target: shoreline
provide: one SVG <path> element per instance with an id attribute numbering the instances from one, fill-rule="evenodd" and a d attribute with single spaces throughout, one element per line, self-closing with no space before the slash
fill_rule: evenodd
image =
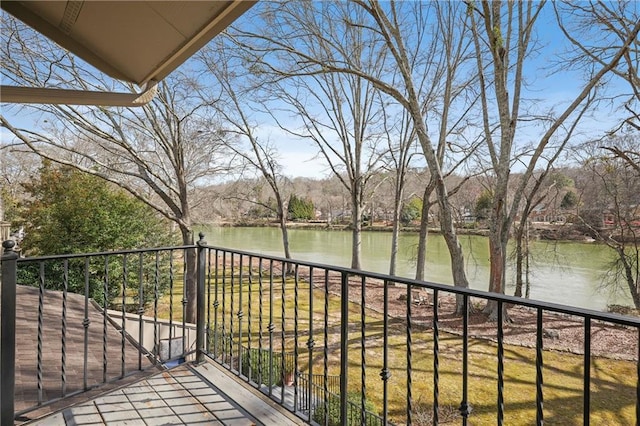
<path id="1" fill-rule="evenodd" d="M 575 225 L 559 225 L 540 222 L 534 222 L 530 231 L 532 240 L 539 240 L 565 242 L 573 242 L 594 243 L 596 240 L 576 229 Z M 349 231 L 353 228 L 348 224 L 330 224 L 325 221 L 309 221 L 305 222 L 287 222 L 287 229 L 301 229 L 335 231 Z M 280 223 L 274 222 L 245 222 L 220 221 L 200 224 L 206 226 L 233 227 L 259 227 L 278 228 Z M 457 235 L 473 235 L 485 237 L 489 236 L 489 228 L 469 228 L 461 227 L 456 229 Z M 361 227 L 363 232 L 392 232 L 392 226 L 385 223 L 377 223 Z M 414 233 L 418 234 L 420 230 L 419 225 L 401 226 L 400 232 Z M 428 229 L 429 234 L 442 234 L 440 228 L 430 227 Z"/>

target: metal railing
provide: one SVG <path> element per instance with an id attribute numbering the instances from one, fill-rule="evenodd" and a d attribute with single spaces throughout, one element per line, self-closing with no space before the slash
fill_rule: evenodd
<path id="1" fill-rule="evenodd" d="M 59 399 L 119 379 L 131 373 L 160 366 L 168 360 L 159 358 L 162 316 L 170 324 L 167 344 L 181 346 L 168 349 L 169 361 L 191 356 L 197 363 L 208 357 L 311 424 L 438 424 L 455 409 L 454 423 L 467 424 L 474 416 L 501 425 L 510 423 L 515 411 L 530 413 L 525 423 L 542 424 L 549 415 L 552 421 L 588 424 L 614 398 L 620 407 L 615 415 L 638 424 L 639 319 L 438 284 L 209 246 L 202 235 L 195 246 L 19 259 L 8 242 L 2 257 L 2 425 L 9 410 L 12 417 Z M 37 334 L 30 342 L 21 337 L 17 347 L 29 346 L 36 354 L 36 371 L 32 381 L 38 397 L 30 407 L 13 410 L 14 377 L 16 284 L 36 285 Z M 621 366 L 627 377 L 611 376 L 604 381 L 600 355 L 592 349 L 610 330 L 623 330 L 633 355 Z M 187 250 L 197 250 L 197 309 L 194 344 L 187 343 L 188 324 L 183 320 L 187 298 L 181 288 Z M 58 352 L 53 366 L 58 379 L 52 389 L 46 358 L 45 299 L 58 301 Z M 83 332 L 75 338 L 82 346 L 80 385 L 69 381 L 71 305 L 79 301 L 72 291 L 80 292 L 81 317 L 73 319 Z M 560 355 L 547 349 L 554 347 L 558 332 L 581 336 L 581 349 L 563 353 L 567 368 L 548 362 Z M 515 334 L 524 334 L 524 325 L 509 323 L 510 315 L 518 309 L 526 309 L 532 319 L 530 348 L 510 344 Z M 478 332 L 476 309 L 479 303 L 495 304 L 497 316 L 489 334 Z M 88 369 L 90 353 L 102 359 L 99 380 L 92 383 Z M 550 330 L 556 318 L 571 318 L 571 330 Z M 116 324 L 119 343 L 112 348 L 109 331 Z M 115 323 L 104 312 L 115 307 L 121 314 Z M 145 320 L 152 324 L 150 339 L 144 331 Z M 571 393 L 571 404 L 566 404 L 562 392 Z M 56 298 L 47 289 L 56 282 Z M 119 357 L 110 356 L 111 349 L 117 349 Z M 459 316 L 447 309 L 458 307 Z M 91 346 L 97 334 L 99 345 Z M 93 315 L 101 315 L 97 325 Z M 131 316 L 138 318 L 133 327 Z"/>
<path id="2" fill-rule="evenodd" d="M 297 386 L 299 390 L 298 397 L 298 410 L 304 415 L 320 424 L 324 424 L 331 421 L 331 414 L 339 411 L 340 397 L 340 376 L 328 376 L 325 381 L 325 376 L 318 374 L 311 376 L 305 373 L 300 372 L 297 376 Z M 348 419 L 342 423 L 358 425 L 363 424 L 370 426 L 384 425 L 383 420 L 378 414 L 370 411 L 366 408 L 363 410 L 358 401 L 348 400 L 347 405 Z M 361 417 L 364 412 L 364 419 Z"/>
<path id="3" fill-rule="evenodd" d="M 210 246 L 202 241 L 198 243 L 206 252 L 205 323 L 209 332 L 222 330 L 228 341 L 226 345 L 206 346 L 205 353 L 308 422 L 323 424 L 434 424 L 451 421 L 466 425 L 475 414 L 491 417 L 490 423 L 509 424 L 514 411 L 529 410 L 530 417 L 524 424 L 543 424 L 546 415 L 553 421 L 589 424 L 592 415 L 602 410 L 609 398 L 619 399 L 630 422 L 638 420 L 638 350 L 640 319 L 445 285 Z M 632 385 L 616 383 L 617 377 L 603 385 L 598 378 L 601 353 L 593 354 L 592 345 L 613 330 L 625 330 L 627 342 L 633 348 L 624 368 L 633 376 Z M 269 353 L 293 353 L 294 385 L 283 388 L 261 382 L 238 361 L 245 350 Z M 527 311 L 532 320 L 530 343 L 512 344 L 523 325 L 511 322 L 511 312 Z M 495 304 L 496 320 L 483 321 L 493 330 L 493 335 L 476 337 L 478 310 L 487 303 Z M 548 349 L 562 350 L 562 340 L 554 340 L 566 332 L 582 338 L 579 350 L 556 352 Z M 558 395 L 564 376 L 579 383 L 571 389 L 571 405 Z M 558 370 L 558 362 L 545 366 L 545 357 L 556 358 L 559 352 L 569 359 L 565 370 Z M 522 382 L 528 383 L 526 401 L 509 391 Z M 525 364 L 528 376 L 514 377 L 514 363 Z M 553 330 L 554 324 L 571 319 L 571 330 Z M 443 308 L 445 300 L 454 300 L 446 306 L 459 308 L 459 316 Z M 493 403 L 487 405 L 483 393 L 492 395 Z M 283 358 L 276 357 L 270 362 L 282 363 L 281 370 L 285 367 Z M 576 411 L 576 398 L 582 407 Z"/>
<path id="4" fill-rule="evenodd" d="M 27 420 L 26 414 L 73 396 L 115 382 L 132 375 L 184 360 L 195 353 L 196 326 L 185 322 L 186 296 L 176 294 L 183 281 L 185 252 L 196 247 L 175 247 L 87 254 L 21 258 L 13 251 L 14 241 L 5 241 L 2 259 L 2 341 L 1 368 L 2 424 L 13 424 L 13 418 Z"/>

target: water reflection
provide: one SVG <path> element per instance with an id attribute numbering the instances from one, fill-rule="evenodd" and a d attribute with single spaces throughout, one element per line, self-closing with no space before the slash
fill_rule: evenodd
<path id="1" fill-rule="evenodd" d="M 531 298 L 604 311 L 608 304 L 632 305 L 631 298 L 625 294 L 611 294 L 607 291 L 598 291 L 603 274 L 613 255 L 607 247 L 592 243 L 534 241 L 531 245 Z M 351 257 L 351 233 L 346 231 L 306 230 L 291 229 L 289 233 L 292 256 L 297 259 L 342 266 L 349 266 Z M 280 229 L 276 228 L 234 227 L 208 227 L 203 230 L 209 243 L 217 246 L 281 256 L 283 252 Z M 483 236 L 460 236 L 465 254 L 466 272 L 472 288 L 487 289 L 489 272 L 488 240 Z M 364 232 L 362 238 L 362 265 L 364 270 L 387 273 L 389 269 L 391 234 L 387 232 Z M 452 284 L 449 253 L 441 235 L 430 235 L 428 245 L 426 279 L 433 282 Z M 397 275 L 414 278 L 415 274 L 415 255 L 417 250 L 418 236 L 414 233 L 403 233 L 400 238 L 397 268 Z M 512 294 L 514 290 L 515 276 L 514 269 L 510 268 L 507 273 L 507 293 Z"/>

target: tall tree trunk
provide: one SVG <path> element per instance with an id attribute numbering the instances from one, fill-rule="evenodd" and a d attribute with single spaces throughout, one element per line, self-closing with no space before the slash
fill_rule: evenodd
<path id="1" fill-rule="evenodd" d="M 400 220 L 402 204 L 403 193 L 402 189 L 398 189 L 396 186 L 396 192 L 395 196 L 394 205 L 392 229 L 392 237 L 390 258 L 389 275 L 395 276 L 396 272 L 397 255 L 399 242 Z"/>
<path id="2" fill-rule="evenodd" d="M 429 213 L 433 204 L 430 200 L 431 194 L 433 191 L 432 181 L 431 180 L 425 189 L 422 200 L 423 202 L 422 206 L 420 228 L 417 254 L 416 273 L 416 280 L 424 280 L 426 268 L 426 258 L 428 235 L 428 229 Z"/>
<path id="3" fill-rule="evenodd" d="M 526 223 L 525 238 L 525 251 L 524 255 L 525 267 L 525 287 L 526 285 L 525 294 L 525 298 L 528 299 L 530 298 L 530 265 L 530 228 L 528 220 Z"/>
<path id="4" fill-rule="evenodd" d="M 185 273 L 183 285 L 184 297 L 186 301 L 185 317 L 185 321 L 189 323 L 196 323 L 196 317 L 197 278 L 196 269 L 196 249 L 185 249 L 185 256 L 184 260 L 185 264 Z M 193 230 L 181 223 L 180 228 L 184 245 L 190 245 L 194 244 Z"/>
<path id="5" fill-rule="evenodd" d="M 617 246 L 615 249 L 618 255 L 619 259 L 623 266 L 624 276 L 631 295 L 636 309 L 640 309 L 640 289 L 638 286 L 639 283 L 634 280 L 633 273 L 633 266 L 629 263 L 627 255 L 625 252 L 623 247 Z"/>
<path id="6" fill-rule="evenodd" d="M 394 211 L 394 217 L 392 227 L 392 232 L 391 251 L 390 256 L 389 275 L 395 276 L 396 272 L 396 268 L 398 247 L 399 243 L 398 244 L 400 226 L 399 213 L 400 212 Z"/>
<path id="7" fill-rule="evenodd" d="M 465 263 L 463 250 L 458 238 L 453 218 L 453 214 L 451 208 L 443 181 L 436 183 L 436 189 L 439 194 L 439 204 L 441 216 L 440 224 L 442 233 L 450 253 L 453 282 L 456 287 L 468 288 L 469 286 L 464 267 Z M 457 294 L 456 299 L 456 308 L 455 313 L 459 315 L 463 314 L 463 296 Z"/>
<path id="8" fill-rule="evenodd" d="M 503 273 L 505 265 L 506 254 L 499 234 L 491 234 L 489 237 L 489 252 L 491 261 L 490 266 L 490 287 L 489 291 L 497 293 L 504 293 L 503 282 Z"/>
<path id="9" fill-rule="evenodd" d="M 361 242 L 362 220 L 362 207 L 360 202 L 354 196 L 354 201 L 352 204 L 352 251 L 351 268 L 359 270 L 361 269 Z"/>
<path id="10" fill-rule="evenodd" d="M 291 255 L 289 245 L 288 231 L 287 224 L 286 216 L 282 207 L 280 207 L 280 212 L 278 213 L 279 219 L 279 226 L 281 230 L 283 246 L 284 254 L 286 259 L 291 259 Z M 293 264 L 287 262 L 286 273 L 289 274 L 293 273 Z"/>
<path id="11" fill-rule="evenodd" d="M 514 294 L 514 296 L 518 297 L 522 297 L 523 279 L 523 267 L 525 251 L 523 247 L 524 232 L 524 226 L 527 226 L 521 222 L 516 230 L 516 284 Z"/>
<path id="12" fill-rule="evenodd" d="M 451 260 L 452 276 L 455 287 L 468 288 L 469 286 L 464 267 L 465 267 L 464 254 L 458 239 L 454 221 L 452 209 L 449 203 L 449 195 L 444 180 L 440 164 L 436 156 L 426 129 L 426 125 L 418 112 L 419 110 L 414 103 L 410 111 L 417 126 L 417 134 L 430 171 L 432 176 L 434 188 L 437 195 L 437 200 L 440 210 L 440 228 L 448 248 Z M 456 298 L 456 308 L 455 313 L 459 315 L 463 313 L 463 297 L 459 295 Z"/>
<path id="13" fill-rule="evenodd" d="M 499 201 L 494 204 L 492 215 L 490 228 L 489 243 L 490 270 L 489 279 L 489 291 L 495 293 L 504 294 L 504 289 L 506 273 L 506 258 L 509 230 L 505 224 L 509 223 L 504 216 L 507 213 L 502 210 L 505 204 Z M 498 316 L 498 303 L 494 301 L 488 301 L 483 311 L 488 315 L 490 321 L 496 321 Z M 506 305 L 503 303 L 503 313 L 506 314 Z"/>
<path id="14" fill-rule="evenodd" d="M 523 297 L 523 286 L 525 289 L 525 298 L 529 298 L 530 291 L 529 268 L 529 259 L 530 255 L 529 244 L 529 225 L 528 221 L 523 222 L 520 223 L 516 230 L 516 285 L 514 293 L 514 296 L 519 297 Z"/>

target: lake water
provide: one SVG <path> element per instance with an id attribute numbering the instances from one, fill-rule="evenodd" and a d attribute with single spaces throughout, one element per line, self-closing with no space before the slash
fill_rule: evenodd
<path id="1" fill-rule="evenodd" d="M 632 301 L 626 292 L 614 294 L 607 290 L 600 290 L 602 277 L 613 257 L 612 252 L 605 246 L 592 243 L 535 241 L 531 245 L 532 256 L 531 265 L 531 299 L 553 302 L 597 310 L 605 310 L 608 304 L 618 304 L 632 306 Z M 291 252 L 294 259 L 348 267 L 351 259 L 351 233 L 347 231 L 293 229 L 289 231 Z M 208 244 L 219 247 L 249 251 L 268 255 L 283 256 L 281 233 L 278 228 L 266 227 L 207 227 L 201 229 Z M 483 290 L 488 288 L 489 265 L 488 258 L 488 238 L 462 235 L 460 239 L 465 251 L 466 272 L 472 288 Z M 362 269 L 388 274 L 391 238 L 391 232 L 362 232 Z M 426 280 L 439 283 L 452 284 L 449 253 L 441 235 L 430 234 L 428 242 Z M 415 256 L 418 240 L 418 233 L 402 233 L 400 237 L 397 269 L 397 275 L 411 278 L 415 277 Z M 507 294 L 513 294 L 515 280 L 513 270 L 507 272 Z"/>

